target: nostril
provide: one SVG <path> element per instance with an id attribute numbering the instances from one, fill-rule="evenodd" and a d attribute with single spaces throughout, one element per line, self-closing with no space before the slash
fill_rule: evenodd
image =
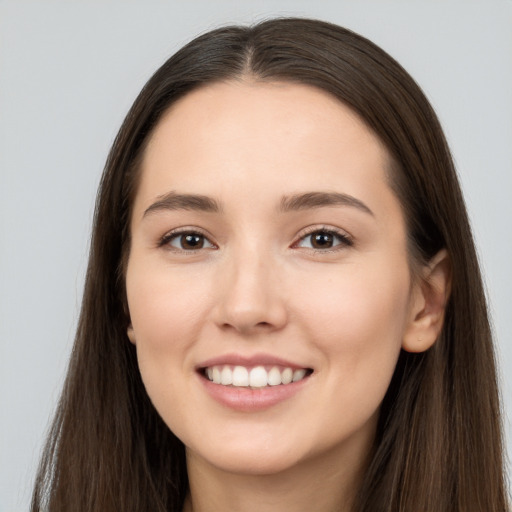
<path id="1" fill-rule="evenodd" d="M 239 333 L 243 334 L 247 334 L 256 333 L 264 331 L 268 331 L 278 328 L 270 322 L 265 321 L 259 322 L 251 322 L 250 319 L 240 319 L 235 319 L 231 322 L 224 322 L 221 326 L 222 329 L 226 331 L 233 330 Z"/>

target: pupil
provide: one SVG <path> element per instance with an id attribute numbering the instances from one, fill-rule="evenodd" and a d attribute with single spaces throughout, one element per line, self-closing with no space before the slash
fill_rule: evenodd
<path id="1" fill-rule="evenodd" d="M 203 237 L 200 235 L 193 234 L 189 234 L 182 237 L 182 247 L 186 249 L 193 249 L 202 248 L 204 241 L 203 242 Z"/>
<path id="2" fill-rule="evenodd" d="M 331 234 L 327 233 L 318 233 L 314 235 L 313 236 L 313 244 L 312 242 L 313 247 L 318 248 L 328 248 L 332 247 L 333 241 L 333 237 Z"/>

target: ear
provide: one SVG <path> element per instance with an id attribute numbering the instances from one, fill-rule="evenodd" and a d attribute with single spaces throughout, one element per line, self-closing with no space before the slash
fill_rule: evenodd
<path id="1" fill-rule="evenodd" d="M 447 251 L 443 249 L 433 257 L 431 261 L 423 268 L 421 277 L 414 283 L 411 298 L 411 308 L 408 323 L 403 337 L 402 348 L 409 352 L 423 352 L 430 348 L 436 341 L 442 329 L 447 304 L 451 289 L 451 263 Z"/>
<path id="2" fill-rule="evenodd" d="M 130 323 L 127 329 L 127 335 L 131 343 L 135 345 L 136 341 L 135 340 L 135 335 L 133 327 L 131 323 Z"/>

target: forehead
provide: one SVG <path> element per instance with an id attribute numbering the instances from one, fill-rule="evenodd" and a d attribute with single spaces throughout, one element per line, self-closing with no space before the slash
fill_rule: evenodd
<path id="1" fill-rule="evenodd" d="M 342 187 L 344 192 L 357 196 L 368 194 L 368 188 L 380 188 L 387 186 L 388 152 L 378 138 L 353 111 L 330 94 L 311 86 L 281 82 L 230 81 L 208 85 L 190 93 L 172 105 L 159 122 L 147 146 L 142 163 L 142 174 L 137 198 L 147 202 L 160 194 L 178 189 L 222 198 L 245 191 L 249 186 L 258 199 L 312 189 L 337 190 Z"/>

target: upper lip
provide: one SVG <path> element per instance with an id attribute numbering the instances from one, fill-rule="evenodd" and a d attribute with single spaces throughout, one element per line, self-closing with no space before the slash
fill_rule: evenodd
<path id="1" fill-rule="evenodd" d="M 307 366 L 296 363 L 273 355 L 261 353 L 248 356 L 234 353 L 230 353 L 211 358 L 206 360 L 197 365 L 196 369 L 202 369 L 215 366 L 227 365 L 251 367 L 258 366 L 280 366 L 294 369 L 310 368 Z"/>

